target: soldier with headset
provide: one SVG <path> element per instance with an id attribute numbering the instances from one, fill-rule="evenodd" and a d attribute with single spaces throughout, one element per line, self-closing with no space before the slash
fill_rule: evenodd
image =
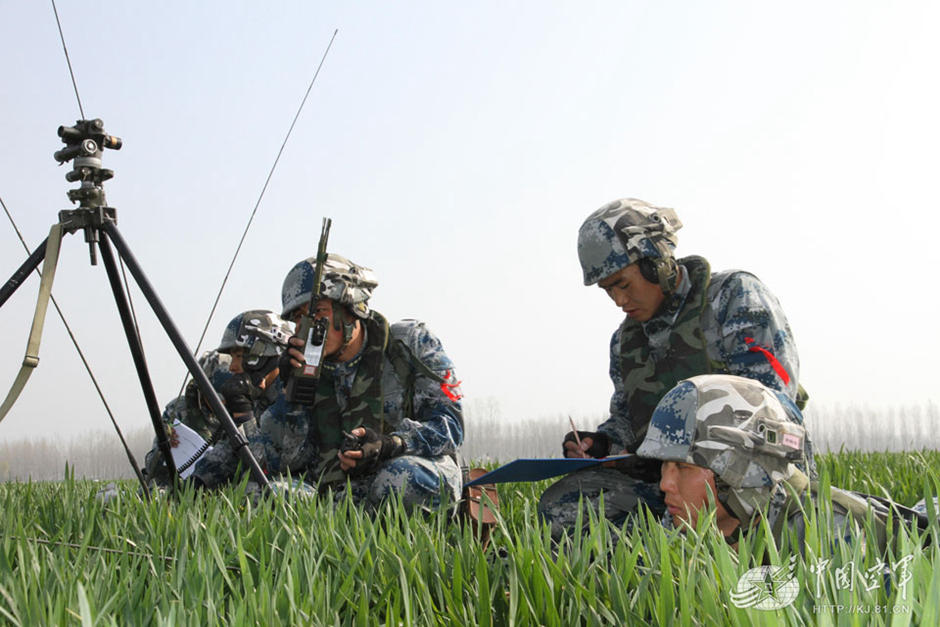
<path id="1" fill-rule="evenodd" d="M 708 261 L 698 256 L 675 258 L 676 232 L 682 225 L 673 209 L 654 206 L 641 200 L 629 198 L 613 201 L 590 215 L 579 228 L 578 251 L 585 285 L 598 285 L 627 316 L 611 339 L 609 372 L 614 386 L 609 418 L 592 431 L 570 432 L 563 441 L 564 456 L 602 458 L 619 452 L 635 452 L 645 436 L 652 412 L 661 397 L 681 380 L 699 374 L 724 373 L 750 378 L 779 391 L 802 407 L 807 398 L 799 383 L 799 362 L 793 334 L 778 300 L 755 275 L 739 270 L 712 272 Z M 598 467 L 571 474 L 553 485 L 540 498 L 539 513 L 550 522 L 556 537 L 574 524 L 581 499 L 596 508 L 603 491 L 606 517 L 616 522 L 624 522 L 642 503 L 659 513 L 665 509 L 659 487 L 659 466 L 634 462 L 623 468 Z M 806 440 L 808 471 L 813 472 L 811 445 Z"/>
<path id="2" fill-rule="evenodd" d="M 198 362 L 225 403 L 226 407 L 241 430 L 246 434 L 257 428 L 257 418 L 277 397 L 280 387 L 278 376 L 278 361 L 292 332 L 291 325 L 269 310 L 249 310 L 236 315 L 225 328 L 221 342 L 217 348 L 204 354 Z M 226 439 L 220 422 L 212 413 L 194 382 L 190 381 L 183 395 L 172 401 L 165 408 L 163 418 L 170 431 L 171 446 L 176 449 L 179 443 L 178 431 L 182 431 L 184 427 L 203 440 L 201 448 L 178 465 L 178 471 L 184 473 L 192 464 L 226 465 L 231 451 L 213 446 Z M 160 488 L 168 485 L 169 476 L 162 456 L 155 443 L 145 460 L 146 475 Z"/>
<path id="3" fill-rule="evenodd" d="M 303 341 L 295 336 L 282 356 L 279 371 L 285 385 L 275 402 L 262 414 L 258 432 L 249 439 L 252 450 L 276 486 L 343 498 L 348 487 L 355 502 L 374 507 L 395 494 L 409 507 L 431 507 L 458 500 L 463 478 L 455 457 L 464 435 L 459 386 L 453 364 L 436 336 L 421 322 L 406 319 L 391 324 L 367 304 L 378 283 L 372 270 L 332 253 L 325 256 L 319 293 L 312 316 L 323 323 L 322 358 L 312 403 L 292 401 L 285 392 L 291 372 L 304 364 Z M 307 312 L 314 288 L 317 260 L 314 256 L 297 263 L 286 276 L 282 290 L 282 317 L 297 322 Z M 235 477 L 235 460 L 228 467 L 209 469 L 200 465 L 195 469 L 200 481 L 211 488 Z M 287 485 L 277 477 L 290 475 L 293 481 Z"/>

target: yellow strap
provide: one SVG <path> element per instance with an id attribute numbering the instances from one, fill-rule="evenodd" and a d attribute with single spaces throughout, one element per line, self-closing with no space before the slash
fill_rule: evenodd
<path id="1" fill-rule="evenodd" d="M 51 295 L 51 291 L 58 259 L 63 229 L 61 223 L 52 226 L 47 240 L 40 287 L 32 325 L 22 366 L 9 392 L 0 409 L 0 421 L 2 421 L 17 399 L 33 371 L 39 365 L 39 349 L 46 312 Z"/>

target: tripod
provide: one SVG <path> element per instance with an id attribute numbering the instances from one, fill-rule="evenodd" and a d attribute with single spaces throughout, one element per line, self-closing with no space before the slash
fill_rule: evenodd
<path id="1" fill-rule="evenodd" d="M 53 155 L 61 163 L 73 160 L 73 169 L 65 175 L 69 182 L 81 182 L 80 187 L 68 191 L 69 200 L 80 203 L 78 209 L 62 211 L 50 234 L 31 254 L 0 290 L 0 307 L 7 300 L 44 259 L 43 278 L 37 310 L 38 328 L 35 320 L 23 368 L 4 407 L 8 409 L 15 399 L 32 369 L 38 365 L 38 346 L 45 309 L 44 292 L 50 290 L 57 260 L 60 236 L 82 229 L 89 247 L 91 265 L 97 265 L 96 247 L 100 252 L 155 432 L 158 446 L 168 468 L 174 488 L 179 487 L 179 480 L 166 428 L 162 420 L 142 345 L 120 277 L 111 243 L 130 272 L 206 400 L 232 442 L 236 453 L 255 481 L 265 488 L 270 487 L 264 473 L 248 447 L 248 442 L 239 430 L 203 371 L 197 362 L 116 226 L 116 209 L 106 206 L 103 182 L 113 177 L 113 171 L 100 167 L 104 148 L 119 150 L 122 145 L 122 139 L 106 134 L 101 119 L 79 120 L 73 127 L 59 126 L 58 134 L 66 146 Z M 148 491 L 142 480 L 143 490 Z"/>

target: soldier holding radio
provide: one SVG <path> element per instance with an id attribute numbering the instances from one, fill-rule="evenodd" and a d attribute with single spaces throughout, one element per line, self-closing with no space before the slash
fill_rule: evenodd
<path id="1" fill-rule="evenodd" d="M 252 448 L 269 474 L 299 476 L 318 493 L 341 497 L 349 486 L 354 501 L 374 506 L 397 493 L 409 507 L 433 507 L 459 498 L 463 476 L 455 458 L 464 433 L 459 387 L 454 368 L 437 337 L 421 322 L 406 319 L 392 324 L 367 305 L 377 282 L 373 271 L 338 255 L 324 253 L 297 263 L 289 272 L 282 287 L 282 318 L 296 322 L 298 330 L 280 360 L 280 375 L 285 382 L 284 393 L 262 414 L 258 436 L 252 439 Z M 199 476 L 209 488 L 231 478 L 229 472 Z M 305 355 L 320 359 L 320 364 L 309 364 Z"/>

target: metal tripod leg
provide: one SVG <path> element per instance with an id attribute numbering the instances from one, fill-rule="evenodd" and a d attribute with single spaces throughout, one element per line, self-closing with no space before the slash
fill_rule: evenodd
<path id="1" fill-rule="evenodd" d="M 43 261 L 46 252 L 47 238 L 34 250 L 28 258 L 12 276 L 9 280 L 0 290 L 0 306 L 2 306 L 8 299 L 25 280 L 39 265 Z"/>
<path id="2" fill-rule="evenodd" d="M 47 238 L 30 254 L 28 258 L 0 290 L 0 306 L 2 306 L 12 294 L 25 280 L 30 273 L 37 270 L 39 263 L 47 258 L 49 239 Z M 115 428 L 144 494 L 149 496 L 149 491 L 142 473 L 118 426 L 114 423 Z M 57 310 L 65 327 L 72 339 L 74 345 L 105 405 L 106 410 L 111 414 L 110 410 L 84 356 L 63 315 L 56 304 Z M 63 234 L 72 233 L 67 228 Z"/>
<path id="3" fill-rule="evenodd" d="M 175 488 L 179 487 L 177 474 L 166 429 L 161 417 L 161 413 L 147 365 L 142 346 L 118 272 L 113 253 L 106 235 L 100 238 L 99 247 L 130 350 L 135 364 L 141 387 L 156 435 L 158 447 L 162 454 L 170 474 L 171 485 Z"/>
<path id="4" fill-rule="evenodd" d="M 105 221 L 101 226 L 101 232 L 113 241 L 119 255 L 128 268 L 190 373 L 202 393 L 209 403 L 214 414 L 219 420 L 230 438 L 234 448 L 243 464 L 249 471 L 253 479 L 263 487 L 269 487 L 268 481 L 263 471 L 249 449 L 247 440 L 238 429 L 209 380 L 186 345 L 174 323 L 113 222 Z M 103 236 L 102 242 L 106 241 Z"/>

